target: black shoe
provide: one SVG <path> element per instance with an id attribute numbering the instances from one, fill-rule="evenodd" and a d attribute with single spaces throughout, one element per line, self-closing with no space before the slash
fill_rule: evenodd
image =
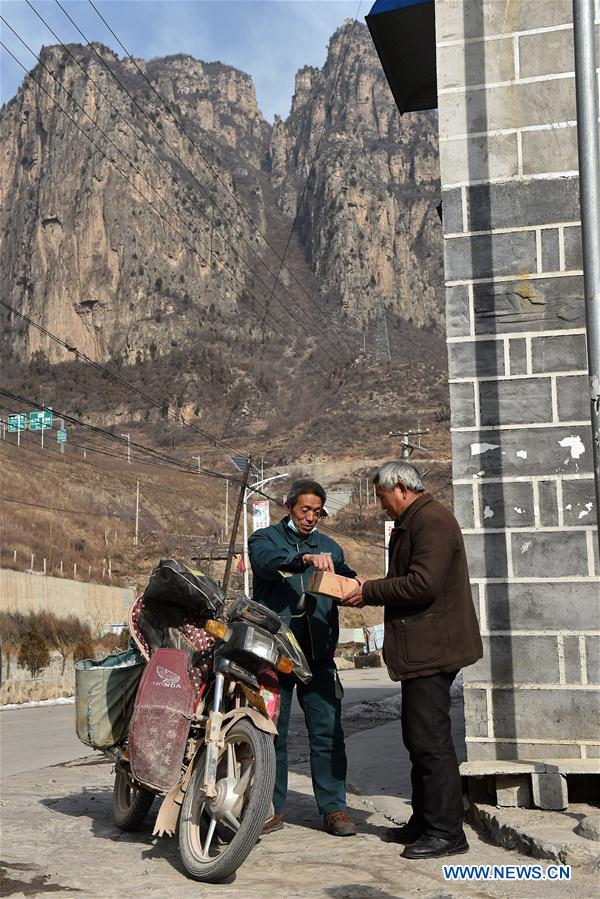
<path id="1" fill-rule="evenodd" d="M 406 845 L 416 842 L 424 833 L 424 827 L 409 822 L 404 825 L 398 827 L 388 828 L 385 832 L 383 839 L 387 842 L 391 842 L 400 843 Z"/>
<path id="2" fill-rule="evenodd" d="M 403 858 L 414 859 L 426 859 L 465 853 L 469 851 L 469 845 L 463 831 L 456 837 L 447 839 L 425 834 L 415 842 L 407 846 L 401 854 Z"/>

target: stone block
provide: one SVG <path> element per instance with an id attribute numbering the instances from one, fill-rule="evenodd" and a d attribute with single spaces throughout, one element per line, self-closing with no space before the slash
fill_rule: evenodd
<path id="1" fill-rule="evenodd" d="M 564 667 L 566 684 L 582 684 L 581 671 L 581 663 L 579 647 L 579 640 L 578 636 L 573 636 L 565 635 L 563 639 Z"/>
<path id="2" fill-rule="evenodd" d="M 485 689 L 469 689 L 464 691 L 464 701 L 465 731 L 468 736 L 473 737 L 489 737 L 488 722 L 487 695 Z"/>
<path id="3" fill-rule="evenodd" d="M 477 279 L 494 276 L 519 275 L 524 272 L 536 272 L 537 268 L 536 237 L 534 232 L 519 232 L 493 234 L 451 238 L 444 241 L 445 276 L 447 280 Z"/>
<path id="4" fill-rule="evenodd" d="M 543 526 L 557 526 L 559 522 L 558 519 L 558 509 L 557 486 L 554 480 L 538 482 L 539 507 L 540 523 Z"/>
<path id="5" fill-rule="evenodd" d="M 546 758 L 568 758 L 574 754 L 580 752 L 579 744 L 573 743 L 567 744 L 539 743 L 529 743 L 525 741 L 520 741 L 516 743 L 499 740 L 492 742 L 471 742 L 467 736 L 469 764 L 491 762 L 487 767 L 492 767 L 493 760 L 514 759 L 532 762 L 537 761 L 543 763 Z"/>
<path id="6" fill-rule="evenodd" d="M 442 191 L 442 217 L 444 233 L 464 232 L 463 219 L 462 192 L 460 188 L 449 190 Z"/>
<path id="7" fill-rule="evenodd" d="M 509 340 L 509 371 L 506 372 L 506 375 L 527 374 L 527 353 L 526 340 L 523 338 Z"/>
<path id="8" fill-rule="evenodd" d="M 520 77 L 523 78 L 570 72 L 574 72 L 574 60 L 573 31 L 569 29 L 543 32 L 538 34 L 521 35 L 518 39 L 519 43 Z M 596 47 L 600 49 L 600 28 L 596 25 Z M 600 50 L 597 49 L 597 55 L 600 59 Z"/>
<path id="9" fill-rule="evenodd" d="M 570 480 L 563 480 L 563 517 L 565 525 L 591 525 L 597 522 L 595 495 L 595 490 L 593 478 L 586 479 Z"/>
<path id="10" fill-rule="evenodd" d="M 572 277 L 523 279 L 493 284 L 477 284 L 473 286 L 475 327 L 476 334 L 501 334 L 513 332 L 570 329 L 585 326 L 585 311 L 582 276 Z"/>
<path id="11" fill-rule="evenodd" d="M 559 235 L 558 229 L 543 229 L 541 232 L 542 254 L 541 263 L 541 271 L 546 272 L 556 272 L 560 270 Z"/>
<path id="12" fill-rule="evenodd" d="M 597 740 L 597 695 L 592 691 L 573 690 L 568 688 L 543 689 L 493 689 L 493 711 L 495 736 L 499 742 L 509 739 L 517 739 L 524 742 L 532 739 L 547 740 L 552 744 L 561 739 L 576 744 L 581 740 Z M 553 749 L 551 753 L 547 751 L 546 755 L 561 755 Z M 574 754 L 571 748 L 570 756 Z"/>
<path id="13" fill-rule="evenodd" d="M 584 576 L 588 573 L 586 532 L 565 530 L 561 532 L 532 532 L 513 533 L 511 537 L 513 570 L 515 577 L 533 577 L 548 578 L 566 576 Z"/>
<path id="14" fill-rule="evenodd" d="M 498 430 L 492 429 L 464 432 L 458 430 L 452 431 L 453 470 L 455 479 L 467 477 L 494 478 L 501 476 L 536 476 L 592 472 L 591 434 L 589 426 L 569 426 L 552 425 L 537 428 L 533 431 L 525 428 Z"/>
<path id="15" fill-rule="evenodd" d="M 467 189 L 468 228 L 475 231 L 520 226 L 532 226 L 548 224 L 558 221 L 579 221 L 579 187 L 577 178 L 555 178 L 541 181 L 537 180 L 486 185 L 475 185 Z"/>
<path id="16" fill-rule="evenodd" d="M 550 378 L 535 377 L 515 380 L 486 381 L 480 384 L 480 413 L 482 426 L 502 424 L 521 424 L 536 422 L 552 422 L 552 400 Z"/>
<path id="17" fill-rule="evenodd" d="M 495 135 L 473 136 L 448 140 L 441 140 L 439 146 L 441 171 L 443 183 L 466 184 L 476 181 L 502 178 L 507 179 L 515 177 L 518 173 L 518 148 L 517 133 L 505 135 Z"/>
<path id="18" fill-rule="evenodd" d="M 564 241 L 565 271 L 577 270 L 581 270 L 583 265 L 582 254 L 581 229 L 580 226 L 572 226 L 564 229 Z"/>
<path id="19" fill-rule="evenodd" d="M 534 516 L 533 487 L 531 482 L 506 482 L 500 483 L 488 483 L 484 482 L 480 485 L 479 492 L 480 503 L 479 508 L 479 520 L 483 527 L 519 527 L 534 526 L 535 522 Z"/>
<path id="20" fill-rule="evenodd" d="M 556 773 L 536 773 L 531 774 L 533 802 L 536 807 L 549 810 L 561 810 L 567 808 L 568 802 L 567 781 L 566 776 Z"/>
<path id="21" fill-rule="evenodd" d="M 464 534 L 464 540 L 468 558 L 470 577 L 479 578 L 485 577 L 496 578 L 506 577 L 508 570 L 507 563 L 506 542 L 504 534 L 485 534 Z"/>
<path id="22" fill-rule="evenodd" d="M 523 175 L 528 175 L 565 172 L 572 173 L 578 173 L 578 148 L 576 128 L 571 127 L 522 132 L 522 155 Z M 574 218 L 579 220 L 579 213 Z"/>
<path id="23" fill-rule="evenodd" d="M 474 386 L 472 382 L 462 382 L 449 384 L 451 415 L 451 422 L 453 427 L 468 427 L 476 425 L 475 412 Z"/>
<path id="24" fill-rule="evenodd" d="M 588 683 L 593 684 L 600 684 L 600 637 L 596 636 L 588 636 L 585 638 L 586 652 L 586 666 Z M 597 626 L 598 619 L 596 617 L 595 621 Z"/>
<path id="25" fill-rule="evenodd" d="M 483 658 L 469 668 L 469 682 L 488 683 L 495 685 L 559 683 L 559 675 L 557 643 L 555 636 L 515 636 L 494 635 L 482 637 L 484 649 Z"/>
<path id="26" fill-rule="evenodd" d="M 559 336 L 541 336 L 532 338 L 532 369 L 534 373 L 580 370 L 587 370 L 586 340 L 585 333 Z"/>
<path id="27" fill-rule="evenodd" d="M 446 331 L 448 337 L 463 336 L 469 335 L 470 331 L 470 320 L 468 287 L 464 285 L 445 287 L 446 311 Z"/>
<path id="28" fill-rule="evenodd" d="M 478 42 L 467 44 L 457 44 L 438 47 L 437 54 L 438 89 L 445 89 L 511 80 L 515 77 L 515 58 L 513 38 L 495 40 L 492 53 L 489 44 Z"/>
<path id="29" fill-rule="evenodd" d="M 504 353 L 503 342 L 492 339 L 468 342 L 454 343 L 448 345 L 449 378 L 502 376 L 505 374 Z"/>
<path id="30" fill-rule="evenodd" d="M 500 807 L 517 807 L 530 808 L 532 804 L 531 785 L 531 775 L 523 774 L 521 775 L 496 775 L 495 779 L 496 785 L 496 804 Z"/>
<path id="31" fill-rule="evenodd" d="M 484 3 L 466 3 L 462 0 L 444 0 L 436 10 L 436 41 L 441 42 L 501 34 L 507 34 L 537 28 L 555 26 L 572 22 L 572 6 L 569 0 L 543 0 L 543 2 L 506 4 L 503 0 L 488 0 Z"/>
<path id="32" fill-rule="evenodd" d="M 455 485 L 453 490 L 454 496 L 453 510 L 454 514 L 462 528 L 473 528 L 475 525 L 474 519 L 473 492 L 471 485 Z"/>
<path id="33" fill-rule="evenodd" d="M 588 375 L 582 375 L 558 377 L 556 382 L 557 392 L 558 416 L 560 421 L 590 422 L 591 413 Z"/>
<path id="34" fill-rule="evenodd" d="M 566 630 L 578 631 L 591 629 L 600 618 L 600 593 L 598 582 L 568 583 L 547 580 L 543 583 L 506 583 L 486 585 L 486 607 L 489 631 L 508 630 L 539 630 L 560 632 Z"/>

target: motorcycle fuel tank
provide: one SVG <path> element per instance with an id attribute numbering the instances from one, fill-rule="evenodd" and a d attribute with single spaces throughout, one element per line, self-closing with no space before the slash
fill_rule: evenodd
<path id="1" fill-rule="evenodd" d="M 129 755 L 132 773 L 137 782 L 158 791 L 167 793 L 179 780 L 194 707 L 195 691 L 188 672 L 189 656 L 186 650 L 170 648 L 162 648 L 157 650 L 151 658 L 143 674 L 137 693 L 129 731 Z"/>

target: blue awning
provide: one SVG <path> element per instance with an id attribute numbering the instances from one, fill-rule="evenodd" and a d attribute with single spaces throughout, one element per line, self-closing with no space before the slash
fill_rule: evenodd
<path id="1" fill-rule="evenodd" d="M 435 40 L 435 11 L 434 0 L 376 0 L 370 12 L 365 19 L 400 113 L 437 108 L 437 90 Z"/>

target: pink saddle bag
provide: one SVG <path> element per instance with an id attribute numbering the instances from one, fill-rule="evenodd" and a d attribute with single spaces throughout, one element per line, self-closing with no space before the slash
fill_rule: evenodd
<path id="1" fill-rule="evenodd" d="M 129 730 L 129 758 L 133 776 L 140 783 L 156 791 L 167 792 L 179 781 L 194 708 L 195 690 L 189 675 L 189 653 L 184 649 L 160 648 L 153 654 L 142 676 L 137 693 Z"/>

